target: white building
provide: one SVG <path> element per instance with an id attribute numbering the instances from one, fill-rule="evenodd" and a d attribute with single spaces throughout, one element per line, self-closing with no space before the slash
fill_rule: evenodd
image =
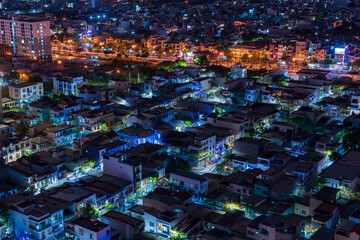
<path id="1" fill-rule="evenodd" d="M 141 184 L 142 178 L 142 166 L 140 162 L 131 160 L 126 158 L 125 154 L 117 153 L 107 154 L 107 153 L 103 155 L 103 164 L 104 174 L 106 174 L 114 177 L 123 179 L 132 182 L 134 187 L 128 192 L 136 191 L 137 186 L 137 182 Z"/>
<path id="2" fill-rule="evenodd" d="M 110 230 L 110 226 L 102 222 L 85 217 L 81 217 L 72 222 L 73 225 L 74 223 L 74 230 L 76 237 L 80 240 L 110 240 L 111 238 Z"/>
<path id="3" fill-rule="evenodd" d="M 171 229 L 173 229 L 178 224 L 188 215 L 184 210 L 178 209 L 174 209 L 171 211 L 165 211 L 163 212 L 155 208 L 148 208 L 144 213 L 145 228 L 144 229 L 145 232 L 151 232 L 151 233 L 160 235 L 165 237 L 169 237 Z"/>
<path id="4" fill-rule="evenodd" d="M 50 21 L 32 17 L 20 17 L 18 16 L 10 18 L 10 17 L 0 19 L 0 30 L 2 34 L 0 34 L 0 44 L 5 46 L 9 46 L 13 47 L 15 57 L 16 56 L 26 56 L 30 57 L 34 59 L 46 59 L 51 60 L 51 56 Z"/>
<path id="5" fill-rule="evenodd" d="M 9 85 L 9 94 L 10 98 L 15 99 L 17 103 L 23 104 L 24 103 L 30 103 L 39 100 L 44 94 L 44 90 L 43 83 L 37 82 L 25 82 L 27 83 L 22 83 L 14 85 Z"/>
<path id="6" fill-rule="evenodd" d="M 192 151 L 197 154 L 201 156 L 201 158 L 203 158 L 209 156 L 214 156 L 214 155 L 216 151 L 216 136 L 212 134 L 208 133 L 207 134 L 199 135 L 195 137 L 194 138 L 194 142 L 193 144 L 189 146 L 189 151 Z"/>
<path id="7" fill-rule="evenodd" d="M 84 80 L 83 76 L 78 76 L 76 77 L 65 77 L 53 78 L 53 85 L 54 93 L 60 92 L 64 94 L 65 95 L 73 95 L 78 96 L 79 94 L 79 87 L 83 84 Z"/>
<path id="8" fill-rule="evenodd" d="M 25 201 L 21 201 L 11 205 L 9 223 L 13 226 L 16 237 L 24 237 L 28 236 L 32 239 L 49 239 L 63 236 L 64 230 L 63 210 L 53 205 L 38 205 L 33 202 Z"/>
<path id="9" fill-rule="evenodd" d="M 358 114 L 360 113 L 359 109 L 360 111 L 360 96 L 352 96 L 351 98 L 350 111 L 350 115 L 354 114 Z"/>
<path id="10" fill-rule="evenodd" d="M 174 173 L 170 173 L 170 182 L 187 189 L 195 191 L 197 193 L 205 194 L 206 196 L 208 189 L 208 182 L 207 178 L 198 174 L 181 170 L 179 170 Z"/>
<path id="11" fill-rule="evenodd" d="M 231 66 L 230 70 L 231 74 L 235 75 L 234 76 L 234 78 L 246 78 L 247 76 L 247 68 L 241 65 L 241 64 L 238 64 Z"/>

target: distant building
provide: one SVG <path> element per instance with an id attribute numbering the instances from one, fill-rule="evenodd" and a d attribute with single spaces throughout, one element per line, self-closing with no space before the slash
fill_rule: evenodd
<path id="1" fill-rule="evenodd" d="M 51 56 L 50 21 L 42 19 L 31 17 L 20 17 L 18 16 L 10 18 L 10 17 L 0 19 L 0 30 L 2 33 L 0 36 L 0 44 L 6 46 L 12 46 L 14 50 L 14 56 L 25 56 L 40 60 L 51 60 Z"/>
<path id="2" fill-rule="evenodd" d="M 236 64 L 236 65 L 231 66 L 230 71 L 234 78 L 246 78 L 247 76 L 247 67 L 245 67 L 240 64 Z"/>

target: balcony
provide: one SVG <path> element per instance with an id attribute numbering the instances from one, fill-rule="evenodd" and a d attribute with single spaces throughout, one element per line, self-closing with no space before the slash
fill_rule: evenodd
<path id="1" fill-rule="evenodd" d="M 46 223 L 48 224 L 39 224 L 37 225 L 29 224 L 29 229 L 33 230 L 37 232 L 40 232 L 47 228 L 48 228 L 52 225 L 50 224 Z"/>

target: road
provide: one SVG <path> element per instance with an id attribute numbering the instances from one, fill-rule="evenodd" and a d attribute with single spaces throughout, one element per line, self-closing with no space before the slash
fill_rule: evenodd
<path id="1" fill-rule="evenodd" d="M 103 65 L 104 64 L 113 64 L 112 60 L 119 57 L 115 54 L 105 54 L 101 52 L 99 53 L 86 51 L 81 53 L 83 56 L 75 56 L 80 54 L 73 50 L 60 50 L 56 48 L 53 48 L 53 60 L 73 61 L 78 63 L 89 64 Z M 164 57 L 149 56 L 148 58 L 138 57 L 134 55 L 130 55 L 129 57 L 121 56 L 120 58 L 124 60 L 142 62 L 156 65 L 161 62 L 166 61 L 174 61 L 179 57 L 175 57 L 163 56 Z M 324 70 L 331 70 L 331 77 L 341 77 L 345 76 L 352 77 L 356 81 L 360 81 L 360 76 L 356 75 L 351 75 L 347 74 L 347 71 L 339 71 L 332 69 L 321 68 Z M 210 65 L 221 65 L 225 67 L 229 67 L 236 63 L 232 61 L 223 61 L 211 59 L 210 61 Z M 291 67 L 287 69 L 288 68 L 283 67 L 281 68 L 289 71 L 289 77 L 296 79 L 298 78 L 297 73 L 301 68 L 297 66 L 296 68 Z M 250 64 L 251 68 L 248 69 L 255 70 L 260 69 L 262 65 L 253 63 L 255 64 Z M 196 66 L 193 62 L 193 58 L 184 58 L 187 62 L 189 66 Z M 267 70 L 274 70 L 275 68 L 269 66 L 268 65 Z M 94 55 L 98 59 L 91 59 L 88 57 L 94 57 Z M 250 65 L 246 63 L 243 65 L 247 66 Z M 72 48 L 71 46 L 67 46 L 67 48 Z M 70 53 L 73 56 L 69 56 Z"/>

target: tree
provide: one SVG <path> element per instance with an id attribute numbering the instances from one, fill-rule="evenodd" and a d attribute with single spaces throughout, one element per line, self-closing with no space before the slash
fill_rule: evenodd
<path id="1" fill-rule="evenodd" d="M 334 162 L 335 161 L 336 161 L 341 158 L 342 155 L 338 152 L 334 151 L 331 151 L 331 153 L 329 155 L 330 160 Z"/>
<path id="2" fill-rule="evenodd" d="M 105 123 L 102 123 L 101 128 L 101 130 L 106 131 L 106 132 L 109 131 L 109 127 L 108 127 L 107 123 L 103 122 Z"/>
<path id="3" fill-rule="evenodd" d="M 75 50 L 76 53 L 84 52 L 84 48 L 80 47 L 76 47 Z"/>
<path id="4" fill-rule="evenodd" d="M 355 60 L 353 64 L 354 66 L 359 67 L 360 67 L 360 59 L 356 60 Z"/>
<path id="5" fill-rule="evenodd" d="M 218 106 L 215 110 L 215 114 L 220 117 L 222 115 L 224 111 L 222 108 L 218 108 Z"/>
<path id="6" fill-rule="evenodd" d="M 75 43 L 79 43 L 80 41 L 80 39 L 79 32 L 75 32 L 72 34 L 72 38 Z"/>
<path id="7" fill-rule="evenodd" d="M 311 180 L 311 185 L 313 189 L 315 189 L 319 190 L 323 187 L 326 186 L 327 182 L 326 178 L 319 176 L 313 176 Z"/>
<path id="8" fill-rule="evenodd" d="M 202 56 L 195 57 L 194 60 L 194 64 L 200 66 L 205 66 L 209 65 L 210 61 L 208 60 L 207 56 L 202 55 Z"/>
<path id="9" fill-rule="evenodd" d="M 93 219 L 97 219 L 101 217 L 101 213 L 96 207 L 91 204 L 87 204 L 85 209 L 84 210 L 84 214 L 85 216 L 90 218 Z"/>
<path id="10" fill-rule="evenodd" d="M 0 219 L 1 223 L 7 224 L 10 216 L 9 210 L 8 206 L 3 203 L 0 203 Z"/>
<path id="11" fill-rule="evenodd" d="M 170 231 L 170 235 L 169 239 L 174 240 L 182 240 L 187 238 L 187 234 L 182 231 L 178 230 L 171 229 Z"/>
<path id="12" fill-rule="evenodd" d="M 175 157 L 177 158 L 170 158 L 166 166 L 166 171 L 167 173 L 171 173 L 175 172 L 180 169 L 181 170 L 187 171 L 191 171 L 191 167 L 188 161 L 185 160 L 179 157 Z"/>
<path id="13" fill-rule="evenodd" d="M 242 39 L 244 42 L 248 42 L 255 41 L 261 38 L 263 38 L 264 35 L 263 34 L 259 34 L 253 31 L 249 31 L 251 32 L 247 32 L 242 35 Z"/>
<path id="14" fill-rule="evenodd" d="M 34 76 L 30 76 L 28 81 L 31 82 L 42 82 L 43 81 L 41 77 L 38 75 L 32 75 Z"/>
<path id="15" fill-rule="evenodd" d="M 78 238 L 76 236 L 72 235 L 69 235 L 65 237 L 65 240 L 77 240 Z"/>
<path id="16" fill-rule="evenodd" d="M 359 130 L 347 134 L 343 137 L 342 142 L 342 146 L 345 151 L 354 150 L 359 150 L 360 148 L 360 140 L 359 136 L 360 132 Z"/>
<path id="17" fill-rule="evenodd" d="M 216 172 L 220 174 L 224 172 L 225 168 L 225 167 L 224 163 L 220 163 L 216 165 Z"/>
<path id="18" fill-rule="evenodd" d="M 315 58 L 312 58 L 310 61 L 310 63 L 314 64 L 318 62 L 319 61 Z"/>
<path id="19" fill-rule="evenodd" d="M 316 130 L 317 125 L 313 123 L 309 118 L 298 117 L 294 117 L 290 119 L 290 122 L 293 123 L 297 124 L 298 126 L 301 130 L 310 134 L 313 134 Z"/>
<path id="20" fill-rule="evenodd" d="M 19 124 L 21 125 L 17 125 L 16 128 L 16 132 L 21 133 L 27 133 L 27 132 L 29 128 L 26 124 Z"/>
<path id="21" fill-rule="evenodd" d="M 86 164 L 88 167 L 93 168 L 94 167 L 96 163 L 95 159 L 89 159 L 87 163 Z"/>
<path id="22" fill-rule="evenodd" d="M 163 70 L 171 72 L 172 71 L 179 67 L 187 67 L 187 63 L 186 60 L 180 59 L 178 59 L 174 61 L 164 61 L 155 67 L 160 70 L 160 69 Z"/>
<path id="23" fill-rule="evenodd" d="M 291 62 L 291 57 L 289 56 L 283 56 L 282 55 L 281 60 L 287 62 Z"/>
<path id="24" fill-rule="evenodd" d="M 283 74 L 279 75 L 278 75 L 274 77 L 272 81 L 273 81 L 273 82 L 276 86 L 281 87 L 286 86 L 289 80 L 289 77 L 287 77 Z"/>
<path id="25" fill-rule="evenodd" d="M 246 53 L 244 54 L 243 55 L 241 58 L 244 62 L 245 61 L 249 59 L 249 54 Z"/>
<path id="26" fill-rule="evenodd" d="M 16 71 L 11 71 L 13 72 L 10 72 L 4 75 L 3 80 L 8 83 L 11 84 L 17 84 L 19 82 L 20 78 L 20 73 Z"/>
<path id="27" fill-rule="evenodd" d="M 141 56 L 143 58 L 147 58 L 151 55 L 150 54 L 147 50 L 145 51 L 144 52 Z"/>

